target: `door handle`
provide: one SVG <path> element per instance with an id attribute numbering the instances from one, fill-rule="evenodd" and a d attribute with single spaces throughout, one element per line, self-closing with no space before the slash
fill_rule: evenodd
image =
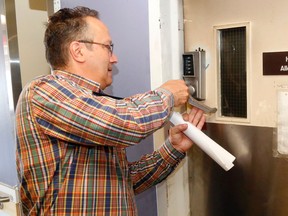
<path id="1" fill-rule="evenodd" d="M 4 204 L 2 203 L 10 202 L 10 198 L 7 196 L 0 196 L 0 209 L 3 209 L 4 208 Z"/>

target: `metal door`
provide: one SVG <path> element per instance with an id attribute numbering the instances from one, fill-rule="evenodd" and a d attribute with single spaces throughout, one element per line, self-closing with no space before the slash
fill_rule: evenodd
<path id="1" fill-rule="evenodd" d="M 20 215 L 19 201 L 18 196 L 17 181 L 15 153 L 16 145 L 14 121 L 15 116 L 14 112 L 14 108 L 21 89 L 21 81 L 19 65 L 18 50 L 16 25 L 14 0 L 0 0 L 0 36 L 1 40 L 0 51 L 0 115 L 0 138 L 1 136 L 0 145 L 0 215 Z"/>

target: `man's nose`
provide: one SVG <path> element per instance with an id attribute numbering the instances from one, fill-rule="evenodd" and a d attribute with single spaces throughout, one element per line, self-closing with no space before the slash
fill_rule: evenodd
<path id="1" fill-rule="evenodd" d="M 118 61 L 118 60 L 117 56 L 113 53 L 110 58 L 110 62 L 113 63 L 117 63 Z"/>

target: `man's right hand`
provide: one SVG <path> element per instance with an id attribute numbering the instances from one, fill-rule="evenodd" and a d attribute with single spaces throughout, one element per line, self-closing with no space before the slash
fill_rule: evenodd
<path id="1" fill-rule="evenodd" d="M 170 128 L 169 133 L 169 139 L 174 148 L 181 152 L 186 152 L 191 148 L 193 144 L 193 140 L 190 140 L 183 132 L 188 128 L 188 124 L 180 124 L 178 125 Z M 195 107 L 193 107 L 187 115 L 187 113 L 183 114 L 183 119 L 188 122 L 189 122 L 199 129 L 201 130 L 204 124 L 205 124 L 206 118 L 203 111 Z"/>
<path id="2" fill-rule="evenodd" d="M 174 95 L 174 106 L 176 107 L 185 104 L 187 101 L 189 96 L 189 92 L 188 88 L 185 83 L 184 80 L 169 80 L 161 86 L 160 87 L 169 91 Z"/>

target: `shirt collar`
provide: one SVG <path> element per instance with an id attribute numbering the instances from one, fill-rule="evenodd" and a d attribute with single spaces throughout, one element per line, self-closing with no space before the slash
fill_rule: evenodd
<path id="1" fill-rule="evenodd" d="M 100 84 L 94 81 L 90 80 L 87 79 L 81 76 L 68 72 L 60 70 L 55 70 L 51 73 L 57 76 L 62 76 L 72 81 L 78 85 L 84 88 L 91 90 L 93 92 L 97 92 L 101 91 L 100 88 Z"/>

